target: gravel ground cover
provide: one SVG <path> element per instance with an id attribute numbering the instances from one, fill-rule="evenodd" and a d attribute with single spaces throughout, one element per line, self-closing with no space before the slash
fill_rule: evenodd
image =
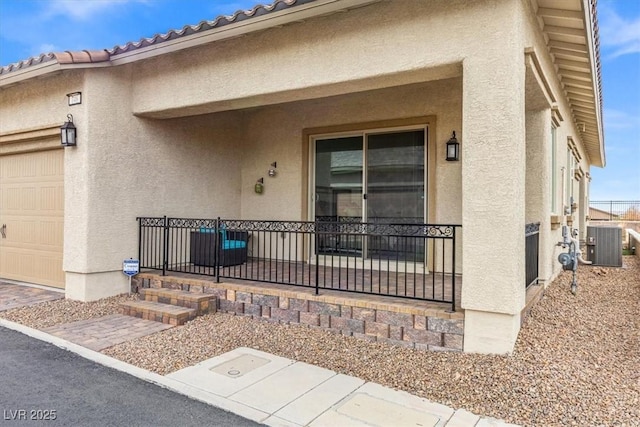
<path id="1" fill-rule="evenodd" d="M 138 300 L 138 294 L 132 295 L 123 295 L 107 298 L 92 302 L 85 303 L 77 301 L 63 299 L 59 300 L 51 301 L 31 306 L 13 309 L 4 312 L 0 312 L 0 317 L 36 329 L 42 329 L 60 324 L 89 319 L 118 313 L 118 307 L 120 303 L 129 300 Z"/>
<path id="2" fill-rule="evenodd" d="M 571 276 L 565 271 L 549 286 L 543 299 L 533 308 L 522 329 L 514 353 L 509 356 L 496 356 L 420 351 L 378 344 L 297 325 L 284 325 L 223 314 L 207 315 L 185 325 L 112 347 L 102 352 L 163 375 L 242 346 L 250 347 L 312 364 L 409 392 L 454 407 L 528 426 L 640 426 L 640 262 L 635 257 L 624 257 L 624 268 L 580 267 L 578 295 L 574 296 L 569 291 Z M 0 315 L 19 322 L 22 315 L 39 327 L 46 321 L 33 319 L 56 314 L 50 305 L 62 305 L 64 301 L 56 301 Z M 46 313 L 38 314 L 38 309 L 47 305 Z"/>

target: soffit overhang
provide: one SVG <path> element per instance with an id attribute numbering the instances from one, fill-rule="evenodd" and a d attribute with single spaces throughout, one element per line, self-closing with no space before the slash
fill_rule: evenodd
<path id="1" fill-rule="evenodd" d="M 572 118 L 591 165 L 604 167 L 606 162 L 605 157 L 603 127 L 601 70 L 599 47 L 599 41 L 596 8 L 596 0 L 533 0 L 532 4 L 544 35 L 548 50 L 553 62 L 570 109 Z"/>

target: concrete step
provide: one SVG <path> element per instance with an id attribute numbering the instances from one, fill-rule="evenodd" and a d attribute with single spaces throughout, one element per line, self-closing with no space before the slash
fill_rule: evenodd
<path id="1" fill-rule="evenodd" d="M 198 310 L 190 308 L 150 301 L 130 301 L 121 303 L 119 307 L 120 313 L 126 315 L 159 322 L 176 326 L 185 324 L 186 322 L 195 319 Z"/>
<path id="2" fill-rule="evenodd" d="M 195 309 L 198 316 L 216 312 L 216 298 L 214 295 L 198 293 L 193 293 L 181 290 L 162 288 L 142 288 L 139 292 L 143 300 L 148 301 Z"/>

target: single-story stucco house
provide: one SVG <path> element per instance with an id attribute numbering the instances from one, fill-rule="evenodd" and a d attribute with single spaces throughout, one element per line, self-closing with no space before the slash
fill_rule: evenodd
<path id="1" fill-rule="evenodd" d="M 421 302 L 418 293 L 407 293 L 407 278 L 443 273 L 441 299 L 462 325 L 451 347 L 470 352 L 503 353 L 513 350 L 527 302 L 558 274 L 563 224 L 577 229 L 585 238 L 591 166 L 605 167 L 596 0 L 279 0 L 271 4 L 109 49 L 45 54 L 0 68 L 0 223 L 0 277 L 64 288 L 68 299 L 91 300 L 127 292 L 129 284 L 121 268 L 125 259 L 143 256 L 148 243 L 141 234 L 154 220 L 167 231 L 169 218 L 209 218 L 210 222 L 191 222 L 184 251 L 194 257 L 196 235 L 213 231 L 222 223 L 239 232 L 220 250 L 235 250 L 232 263 L 244 268 L 257 259 L 264 263 L 273 259 L 315 269 L 315 281 L 329 269 L 355 265 L 355 277 L 403 274 L 405 306 Z M 417 314 L 414 325 L 400 326 L 389 320 L 384 337 L 402 340 L 421 331 Z M 78 144 L 61 147 L 61 126 L 72 119 Z M 457 240 L 427 247 L 424 242 L 399 250 L 410 239 L 450 238 Z M 165 270 L 178 261 L 168 242 L 160 245 Z M 308 233 L 309 247 L 292 249 L 293 233 Z M 356 320 L 355 307 L 348 315 L 358 328 L 375 327 L 373 318 Z M 283 245 L 263 242 L 269 229 Z M 426 300 L 439 301 L 434 290 L 420 294 Z M 378 282 L 377 297 L 390 301 Z M 290 309 L 280 301 L 271 310 Z M 263 278 L 254 283 L 283 281 Z"/>

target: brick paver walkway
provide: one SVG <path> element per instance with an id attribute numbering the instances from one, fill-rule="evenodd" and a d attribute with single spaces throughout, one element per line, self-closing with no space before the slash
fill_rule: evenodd
<path id="1" fill-rule="evenodd" d="M 63 292 L 59 292 L 42 289 L 28 286 L 12 284 L 0 281 L 0 311 L 4 311 L 19 307 L 28 306 L 48 301 L 63 299 L 65 296 Z"/>
<path id="2" fill-rule="evenodd" d="M 63 324 L 43 329 L 43 331 L 66 340 L 96 351 L 99 351 L 117 344 L 155 333 L 173 327 L 170 325 L 119 314 L 115 314 L 97 318 Z"/>

